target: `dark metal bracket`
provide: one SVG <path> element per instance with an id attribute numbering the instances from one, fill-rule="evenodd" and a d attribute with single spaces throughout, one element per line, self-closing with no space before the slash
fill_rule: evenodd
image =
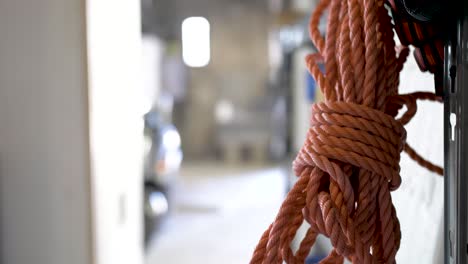
<path id="1" fill-rule="evenodd" d="M 444 223 L 445 229 L 445 264 L 467 264 L 468 256 L 468 170 L 468 16 L 462 16 L 456 23 L 456 30 L 452 32 L 445 48 L 444 77 L 444 147 L 445 160 L 444 164 L 445 180 L 445 198 L 445 219 Z"/>

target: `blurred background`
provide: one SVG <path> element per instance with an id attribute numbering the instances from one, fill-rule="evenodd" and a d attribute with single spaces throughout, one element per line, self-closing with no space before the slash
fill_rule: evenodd
<path id="1" fill-rule="evenodd" d="M 320 90 L 305 68 L 304 57 L 316 50 L 308 37 L 308 19 L 318 0 L 102 0 L 43 0 L 1 0 L 0 5 L 0 210 L 0 263 L 15 264 L 95 263 L 100 264 L 137 263 L 194 263 L 247 263 L 260 236 L 273 220 L 282 201 L 295 180 L 290 164 L 304 141 L 309 121 L 309 105 L 322 99 Z M 402 156 L 402 186 L 393 196 L 402 225 L 403 239 L 398 257 L 399 263 L 440 263 L 443 250 L 443 181 Z M 408 126 L 408 141 L 432 161 L 443 164 L 442 106 L 430 104 L 421 104 L 419 115 Z M 432 76 L 420 73 L 412 59 L 402 75 L 402 91 L 433 90 Z M 311 252 L 308 263 L 315 263 L 329 252 L 330 244 L 321 237 Z M 327 21 L 324 17 L 320 30 L 325 33 Z"/>

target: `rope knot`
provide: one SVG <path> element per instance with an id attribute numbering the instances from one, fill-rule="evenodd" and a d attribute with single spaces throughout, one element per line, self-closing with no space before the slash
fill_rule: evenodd
<path id="1" fill-rule="evenodd" d="M 392 117 L 378 110 L 361 105 L 347 102 L 329 102 L 316 103 L 312 107 L 311 125 L 308 132 L 306 141 L 294 163 L 295 172 L 298 176 L 305 166 L 312 166 L 317 167 L 326 172 L 333 178 L 337 170 L 327 162 L 349 164 L 382 176 L 386 178 L 390 185 L 391 190 L 398 188 L 401 182 L 399 161 L 401 152 L 405 146 L 406 134 L 403 124 Z"/>

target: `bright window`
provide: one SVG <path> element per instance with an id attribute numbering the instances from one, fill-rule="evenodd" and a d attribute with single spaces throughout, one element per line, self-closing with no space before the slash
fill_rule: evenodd
<path id="1" fill-rule="evenodd" d="M 182 24 L 182 39 L 183 59 L 186 65 L 193 67 L 203 67 L 209 64 L 210 58 L 210 26 L 209 22 L 206 18 L 202 17 L 189 17 L 184 20 Z"/>

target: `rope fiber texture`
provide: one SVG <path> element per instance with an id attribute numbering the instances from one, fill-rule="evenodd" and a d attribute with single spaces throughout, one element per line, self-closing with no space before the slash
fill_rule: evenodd
<path id="1" fill-rule="evenodd" d="M 293 169 L 298 178 L 282 205 L 275 220 L 263 234 L 255 250 L 250 264 L 304 263 L 318 235 L 322 234 L 329 238 L 334 248 L 320 263 L 343 263 L 345 258 L 354 263 L 395 263 L 395 257 L 400 245 L 400 227 L 390 193 L 398 188 L 401 182 L 399 162 L 400 152 L 404 150 L 421 165 L 441 175 L 444 170 L 423 158 L 405 142 L 406 132 L 403 126 L 409 122 L 416 112 L 418 99 L 424 100 L 441 101 L 435 94 L 422 92 L 398 96 L 399 74 L 409 53 L 409 48 L 395 46 L 393 29 L 390 18 L 382 0 L 321 0 L 312 15 L 310 22 L 310 37 L 319 51 L 306 57 L 306 61 L 310 72 L 318 83 L 324 95 L 324 102 L 313 105 L 310 127 L 304 144 L 293 163 Z M 304 220 L 310 225 L 297 250 L 293 252 L 291 244 Z M 325 38 L 320 33 L 318 26 L 321 16 L 328 10 L 327 32 Z M 397 119 L 398 113 L 405 105 L 408 110 Z M 325 63 L 325 75 L 319 68 L 320 61 Z"/>

